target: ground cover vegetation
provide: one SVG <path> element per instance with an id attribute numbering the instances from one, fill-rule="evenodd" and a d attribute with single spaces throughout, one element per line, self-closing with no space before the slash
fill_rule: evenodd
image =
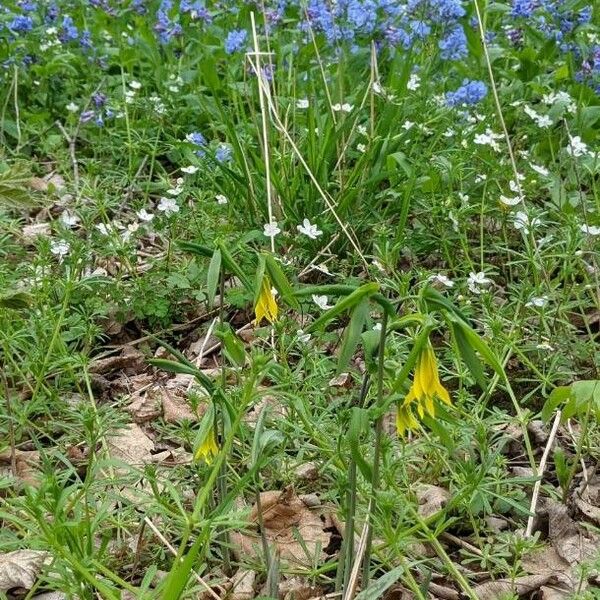
<path id="1" fill-rule="evenodd" d="M 586 0 L 226 0 L 5 0 L 0 12 L 0 597 L 41 599 L 316 598 L 401 599 L 600 598 L 600 428 L 600 179 L 600 7 Z"/>

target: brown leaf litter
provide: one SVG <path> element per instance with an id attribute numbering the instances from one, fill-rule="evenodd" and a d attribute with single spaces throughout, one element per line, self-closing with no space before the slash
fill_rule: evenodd
<path id="1" fill-rule="evenodd" d="M 12 589 L 16 588 L 31 589 L 35 583 L 44 565 L 50 558 L 49 553 L 44 551 L 23 549 L 25 550 L 18 550 L 4 554 L 0 554 L 0 592 L 7 592 Z"/>
<path id="2" fill-rule="evenodd" d="M 283 562 L 299 565 L 310 566 L 325 558 L 325 551 L 331 541 L 333 526 L 331 521 L 321 508 L 309 509 L 290 487 L 282 491 L 270 491 L 259 494 L 264 527 L 263 532 L 269 545 L 280 557 Z M 256 503 L 251 510 L 248 530 L 243 532 L 232 532 L 231 537 L 235 552 L 240 560 L 249 556 L 256 558 L 262 557 L 261 537 L 258 531 L 259 515 Z"/>

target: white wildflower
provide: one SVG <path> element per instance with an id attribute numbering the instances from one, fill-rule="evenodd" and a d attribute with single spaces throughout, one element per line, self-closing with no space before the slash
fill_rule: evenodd
<path id="1" fill-rule="evenodd" d="M 341 104 L 337 103 L 333 105 L 332 106 L 332 110 L 336 112 L 344 112 L 348 113 L 352 111 L 354 107 L 351 105 L 347 103 Z"/>
<path id="2" fill-rule="evenodd" d="M 297 230 L 302 234 L 312 239 L 317 239 L 323 232 L 318 229 L 317 225 L 311 224 L 309 220 L 305 218 L 302 224 L 297 226 Z"/>
<path id="3" fill-rule="evenodd" d="M 309 107 L 309 103 L 308 99 L 304 98 L 302 99 L 298 99 L 296 103 L 296 108 L 301 109 L 306 109 Z"/>
<path id="4" fill-rule="evenodd" d="M 138 90 L 142 88 L 142 84 L 136 80 L 131 80 L 133 81 L 129 82 L 129 87 L 134 90 Z"/>
<path id="5" fill-rule="evenodd" d="M 78 111 L 79 109 L 78 105 L 73 102 L 71 102 L 65 107 L 68 112 L 74 113 Z"/>
<path id="6" fill-rule="evenodd" d="M 149 212 L 144 208 L 140 209 L 142 210 L 137 211 L 136 215 L 141 221 L 146 222 L 150 222 L 154 219 L 154 214 Z"/>
<path id="7" fill-rule="evenodd" d="M 412 91 L 416 91 L 420 86 L 420 80 L 421 82 L 419 75 L 415 73 L 412 73 L 409 78 L 408 82 L 407 83 L 407 89 Z"/>
<path id="8" fill-rule="evenodd" d="M 429 281 L 434 281 L 439 283 L 443 285 L 448 288 L 452 288 L 454 286 L 454 282 L 445 275 L 441 274 L 436 274 L 429 277 Z"/>
<path id="9" fill-rule="evenodd" d="M 522 197 L 518 195 L 513 197 L 509 197 L 502 195 L 500 195 L 500 202 L 505 205 L 508 206 L 515 206 L 523 201 Z"/>
<path id="10" fill-rule="evenodd" d="M 70 250 L 70 245 L 68 241 L 62 240 L 54 240 L 51 242 L 50 249 L 51 253 L 57 256 L 61 259 L 68 254 Z"/>
<path id="11" fill-rule="evenodd" d="M 530 164 L 531 169 L 540 175 L 544 177 L 546 177 L 549 175 L 549 171 L 545 167 L 531 163 Z"/>
<path id="12" fill-rule="evenodd" d="M 199 169 L 197 166 L 193 165 L 189 165 L 189 166 L 181 168 L 181 171 L 186 174 L 195 174 Z"/>
<path id="13" fill-rule="evenodd" d="M 226 196 L 222 194 L 217 194 L 215 197 L 217 204 L 222 205 L 224 205 L 228 203 L 228 200 Z"/>
<path id="14" fill-rule="evenodd" d="M 273 221 L 264 225 L 263 233 L 266 237 L 273 238 L 279 234 L 281 230 L 278 226 L 277 222 Z"/>
<path id="15" fill-rule="evenodd" d="M 157 206 L 157 210 L 165 213 L 165 216 L 170 216 L 179 212 L 180 209 L 175 199 L 173 198 L 161 197 Z"/>
<path id="16" fill-rule="evenodd" d="M 492 284 L 492 280 L 486 276 L 484 272 L 470 272 L 467 282 L 468 287 L 471 292 L 477 294 L 481 294 L 488 286 Z"/>
<path id="17" fill-rule="evenodd" d="M 569 143 L 566 148 L 566 153 L 573 157 L 580 157 L 588 154 L 588 148 L 586 144 L 581 140 L 580 136 L 575 136 L 573 137 L 569 136 Z"/>
<path id="18" fill-rule="evenodd" d="M 328 297 L 325 295 L 314 295 L 313 293 L 312 298 L 313 302 L 320 308 L 323 310 L 326 310 L 332 308 L 332 306 L 328 304 Z"/>
<path id="19" fill-rule="evenodd" d="M 548 296 L 543 296 L 541 297 L 531 297 L 531 299 L 524 305 L 527 307 L 532 307 L 541 308 L 545 306 L 547 304 L 548 300 Z"/>
<path id="20" fill-rule="evenodd" d="M 302 344 L 306 344 L 311 338 L 313 336 L 309 333 L 304 333 L 302 329 L 298 329 L 296 333 L 298 341 Z"/>
<path id="21" fill-rule="evenodd" d="M 530 218 L 526 213 L 522 211 L 518 211 L 515 215 L 514 220 L 514 227 L 518 230 L 522 230 L 526 234 L 541 223 L 540 219 L 536 217 Z"/>
<path id="22" fill-rule="evenodd" d="M 584 224 L 580 226 L 580 230 L 585 234 L 592 236 L 596 236 L 600 235 L 600 226 L 590 225 Z"/>
<path id="23" fill-rule="evenodd" d="M 66 210 L 61 214 L 60 220 L 65 226 L 70 228 L 75 226 L 80 220 L 78 216 Z"/>

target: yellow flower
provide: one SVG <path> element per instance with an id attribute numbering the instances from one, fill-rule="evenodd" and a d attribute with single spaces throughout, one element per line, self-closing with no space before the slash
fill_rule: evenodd
<path id="1" fill-rule="evenodd" d="M 219 451 L 213 427 L 212 426 L 208 433 L 198 448 L 194 456 L 195 460 L 204 460 L 209 465 L 212 461 L 213 458 Z"/>
<path id="2" fill-rule="evenodd" d="M 272 291 L 270 279 L 266 276 L 262 279 L 261 289 L 255 308 L 255 318 L 254 323 L 257 327 L 261 323 L 263 318 L 272 323 L 277 320 L 278 312 L 278 307 Z"/>
<path id="3" fill-rule="evenodd" d="M 408 429 L 414 429 L 418 424 L 411 411 L 410 406 L 415 401 L 418 414 L 421 420 L 425 414 L 435 418 L 435 410 L 434 399 L 437 398 L 447 404 L 452 405 L 449 394 L 440 381 L 437 362 L 432 346 L 428 343 L 417 359 L 413 382 L 408 394 L 402 404 L 398 406 L 397 419 L 397 429 L 400 436 Z"/>

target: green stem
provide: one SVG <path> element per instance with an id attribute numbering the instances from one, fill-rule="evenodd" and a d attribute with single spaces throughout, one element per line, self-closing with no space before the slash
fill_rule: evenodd
<path id="1" fill-rule="evenodd" d="M 375 439 L 373 465 L 372 493 L 372 509 L 368 517 L 371 523 L 368 534 L 363 562 L 363 579 L 362 583 L 363 589 L 367 586 L 370 578 L 371 556 L 373 537 L 373 528 L 372 515 L 375 513 L 376 507 L 377 494 L 380 482 L 380 464 L 381 444 L 383 429 L 383 414 L 378 417 L 375 427 Z M 383 402 L 384 384 L 385 339 L 386 340 L 388 316 L 386 311 L 383 314 L 378 357 L 377 388 L 377 406 L 381 406 Z"/>

